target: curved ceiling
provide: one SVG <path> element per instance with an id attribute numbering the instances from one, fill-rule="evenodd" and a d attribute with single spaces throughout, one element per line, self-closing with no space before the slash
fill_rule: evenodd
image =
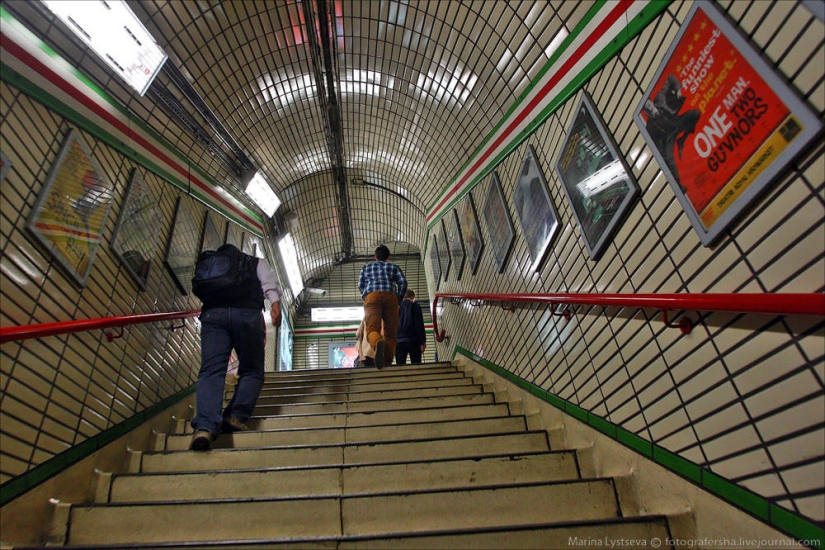
<path id="1" fill-rule="evenodd" d="M 593 6 L 592 0 L 523 1 L 479 0 L 412 1 L 380 0 L 220 1 L 143 0 L 127 2 L 170 58 L 144 98 L 131 93 L 90 54 L 78 53 L 79 47 L 67 31 L 43 30 L 60 53 L 83 68 L 99 85 L 223 184 L 229 191 L 250 206 L 239 185 L 239 175 L 254 165 L 283 202 L 277 216 L 293 211 L 299 221 L 293 232 L 305 280 L 321 276 L 333 263 L 359 256 L 370 256 L 377 244 L 398 241 L 423 249 L 428 208 L 530 86 L 557 47 Z M 31 3 L 7 2 L 31 21 L 29 10 L 58 28 L 48 11 Z"/>
<path id="2" fill-rule="evenodd" d="M 378 243 L 401 240 L 423 248 L 427 208 L 525 90 L 558 44 L 591 6 L 590 2 L 410 1 L 187 2 L 153 0 L 130 4 L 208 107 L 257 166 L 283 202 L 282 209 L 296 213 L 300 222 L 294 233 L 306 277 L 331 262 L 355 255 L 370 255 Z"/>

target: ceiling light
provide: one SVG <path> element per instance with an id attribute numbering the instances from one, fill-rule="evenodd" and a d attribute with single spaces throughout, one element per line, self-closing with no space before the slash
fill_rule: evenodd
<path id="1" fill-rule="evenodd" d="M 246 193 L 264 212 L 268 217 L 272 217 L 282 202 L 275 193 L 262 177 L 260 172 L 256 172 L 244 189 Z"/>
<path id="2" fill-rule="evenodd" d="M 43 0 L 43 3 L 124 80 L 142 96 L 146 91 L 168 57 L 123 0 L 111 0 L 91 2 L 87 0 Z"/>
<path id="3" fill-rule="evenodd" d="M 287 233 L 278 243 L 282 261 L 286 269 L 288 281 L 294 297 L 298 297 L 304 287 L 299 267 L 297 253 L 291 234 Z"/>

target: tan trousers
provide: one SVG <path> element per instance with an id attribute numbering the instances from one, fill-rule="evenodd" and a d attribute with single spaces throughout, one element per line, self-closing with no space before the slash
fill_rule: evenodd
<path id="1" fill-rule="evenodd" d="M 382 319 L 384 324 L 385 341 L 386 351 L 385 350 L 387 364 L 391 363 L 395 353 L 399 318 L 399 304 L 397 296 L 393 292 L 377 291 L 368 294 L 364 300 L 365 324 L 368 342 L 374 350 L 381 337 Z"/>

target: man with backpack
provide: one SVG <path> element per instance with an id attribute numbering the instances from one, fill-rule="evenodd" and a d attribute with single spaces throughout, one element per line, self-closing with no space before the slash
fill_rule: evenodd
<path id="1" fill-rule="evenodd" d="M 278 329 L 282 316 L 280 306 L 281 291 L 277 275 L 264 260 L 243 253 L 234 246 L 227 244 L 214 251 L 205 251 L 199 256 L 193 280 L 193 293 L 203 301 L 200 318 L 202 359 L 197 383 L 196 414 L 191 423 L 195 431 L 189 448 L 198 451 L 210 450 L 212 441 L 222 432 L 245 431 L 250 429 L 246 424 L 254 408 L 264 382 L 265 338 L 265 323 L 262 314 L 265 296 L 271 304 L 270 314 L 273 326 Z M 233 397 L 222 412 L 225 377 L 230 355 L 234 348 L 239 359 L 238 374 L 239 378 Z"/>

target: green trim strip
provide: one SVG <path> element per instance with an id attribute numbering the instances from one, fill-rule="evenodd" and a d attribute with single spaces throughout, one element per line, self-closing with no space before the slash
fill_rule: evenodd
<path id="1" fill-rule="evenodd" d="M 492 372 L 517 385 L 530 393 L 543 399 L 548 403 L 660 465 L 703 488 L 708 492 L 759 519 L 770 526 L 801 541 L 808 541 L 813 548 L 825 548 L 825 530 L 813 523 L 773 503 L 751 491 L 702 468 L 698 465 L 636 435 L 610 422 L 527 381 L 515 374 L 478 356 L 459 346 L 454 347 L 452 359 L 460 354 L 478 363 Z"/>
<path id="2" fill-rule="evenodd" d="M 336 333 L 320 333 L 298 334 L 297 331 L 293 331 L 293 336 L 294 340 L 308 340 L 313 339 L 324 340 L 345 338 L 348 339 L 355 336 L 357 329 L 357 327 L 351 330 L 348 329 L 340 330 Z M 433 329 L 425 329 L 425 334 L 434 334 Z"/>
<path id="3" fill-rule="evenodd" d="M 53 477 L 144 423 L 194 393 L 196 389 L 196 383 L 189 387 L 153 405 L 118 424 L 57 455 L 26 472 L 0 485 L 0 506 L 4 505 L 45 481 Z"/>

